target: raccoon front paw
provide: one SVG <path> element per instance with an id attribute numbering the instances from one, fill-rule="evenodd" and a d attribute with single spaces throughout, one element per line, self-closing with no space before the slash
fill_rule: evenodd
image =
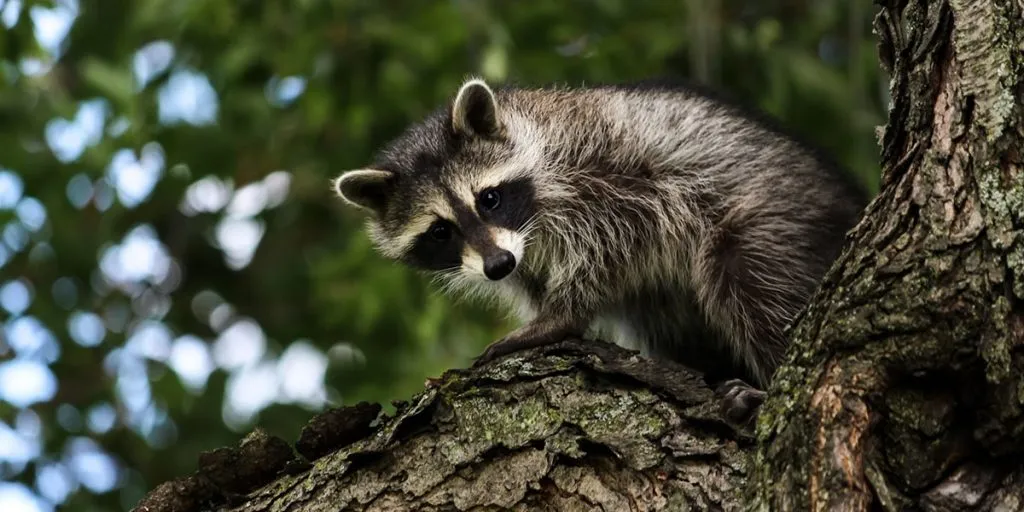
<path id="1" fill-rule="evenodd" d="M 478 367 L 509 354 L 532 348 L 556 343 L 570 336 L 572 331 L 567 329 L 548 330 L 527 326 L 513 332 L 501 339 L 490 344 L 474 361 L 472 367 Z"/>
<path id="2" fill-rule="evenodd" d="M 722 383 L 716 388 L 715 393 L 718 398 L 721 415 L 726 421 L 735 426 L 744 429 L 751 429 L 762 404 L 767 396 L 766 392 L 753 387 L 740 379 L 732 379 Z"/>

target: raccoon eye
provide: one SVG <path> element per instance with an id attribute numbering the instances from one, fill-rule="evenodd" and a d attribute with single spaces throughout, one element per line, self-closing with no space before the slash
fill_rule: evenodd
<path id="1" fill-rule="evenodd" d="M 444 241 L 450 239 L 452 234 L 450 226 L 447 223 L 439 222 L 432 225 L 428 232 L 435 240 Z"/>
<path id="2" fill-rule="evenodd" d="M 483 209 L 488 211 L 496 209 L 500 203 L 500 195 L 497 189 L 491 188 L 482 192 L 478 200 L 480 205 Z"/>

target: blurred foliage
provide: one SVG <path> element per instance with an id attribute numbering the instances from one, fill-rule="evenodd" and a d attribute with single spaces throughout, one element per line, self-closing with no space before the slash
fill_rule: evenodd
<path id="1" fill-rule="evenodd" d="M 44 510 L 127 510 L 150 486 L 193 470 L 198 451 L 232 443 L 255 423 L 290 440 L 325 397 L 333 404 L 400 399 L 420 389 L 425 378 L 466 362 L 511 325 L 499 314 L 441 296 L 421 275 L 378 258 L 361 230 L 361 214 L 344 208 L 330 193 L 328 178 L 366 163 L 375 148 L 451 94 L 468 73 L 521 84 L 614 82 L 658 76 L 686 76 L 713 84 L 771 113 L 838 157 L 872 190 L 877 186 L 875 126 L 884 123 L 886 83 L 878 68 L 867 7 L 837 0 L 575 0 L 562 2 L 315 0 L 0 0 L 0 322 L 0 477 L 38 495 Z M 297 392 L 289 379 L 311 376 L 326 385 L 326 395 Z M 246 395 L 265 398 L 244 415 Z"/>

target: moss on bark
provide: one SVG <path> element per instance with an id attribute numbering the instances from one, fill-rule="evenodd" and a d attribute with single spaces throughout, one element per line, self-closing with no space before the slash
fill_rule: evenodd
<path id="1" fill-rule="evenodd" d="M 308 466 L 245 492 L 211 496 L 207 485 L 207 507 L 232 511 L 317 510 L 385 511 L 391 510 L 627 510 L 638 507 L 645 510 L 739 510 L 752 438 L 729 427 L 716 414 L 713 396 L 698 376 L 678 367 L 657 364 L 623 349 L 602 343 L 576 340 L 514 356 L 480 369 L 448 372 L 390 417 L 384 418 L 364 438 L 330 451 L 320 445 L 314 453 L 327 453 Z M 146 510 L 197 510 L 202 508 L 174 509 L 152 500 Z M 310 428 L 330 428 L 332 422 L 313 421 Z M 305 432 L 305 438 L 326 438 L 330 435 Z M 242 468 L 246 463 L 230 453 Z M 193 479 L 204 479 L 203 469 Z M 325 415 L 343 416 L 331 410 Z"/>
<path id="2" fill-rule="evenodd" d="M 885 1 L 876 21 L 883 61 L 891 63 L 893 104 L 883 139 L 883 187 L 813 302 L 792 331 L 795 349 L 773 385 L 758 426 L 759 443 L 751 483 L 751 510 L 866 510 L 879 504 L 896 510 L 908 506 L 982 510 L 1020 507 L 1023 490 L 995 491 L 1007 481 L 1021 478 L 1018 460 L 1024 450 L 1024 379 L 1024 308 L 1021 301 L 1021 247 L 1024 242 L 1024 175 L 1021 171 L 1024 30 L 1021 4 L 1015 0 Z M 979 466 L 990 476 L 963 484 Z"/>

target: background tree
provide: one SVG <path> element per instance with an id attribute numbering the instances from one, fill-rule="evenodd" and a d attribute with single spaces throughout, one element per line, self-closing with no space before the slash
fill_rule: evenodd
<path id="1" fill-rule="evenodd" d="M 871 189 L 877 186 L 877 149 L 872 130 L 883 121 L 887 86 L 879 71 L 867 7 L 856 2 L 735 0 L 704 1 L 480 2 L 80 0 L 0 0 L 0 321 L 0 510 L 32 500 L 38 510 L 107 510 L 128 508 L 157 483 L 191 471 L 199 451 L 231 443 L 254 424 L 292 440 L 312 412 L 330 404 L 401 399 L 421 389 L 424 378 L 461 365 L 508 326 L 496 313 L 466 304 L 456 306 L 407 269 L 385 263 L 371 251 L 356 214 L 343 208 L 327 189 L 327 178 L 364 163 L 376 146 L 448 96 L 467 73 L 480 73 L 491 80 L 529 83 L 619 81 L 662 75 L 686 76 L 710 82 L 772 113 L 840 158 Z"/>

